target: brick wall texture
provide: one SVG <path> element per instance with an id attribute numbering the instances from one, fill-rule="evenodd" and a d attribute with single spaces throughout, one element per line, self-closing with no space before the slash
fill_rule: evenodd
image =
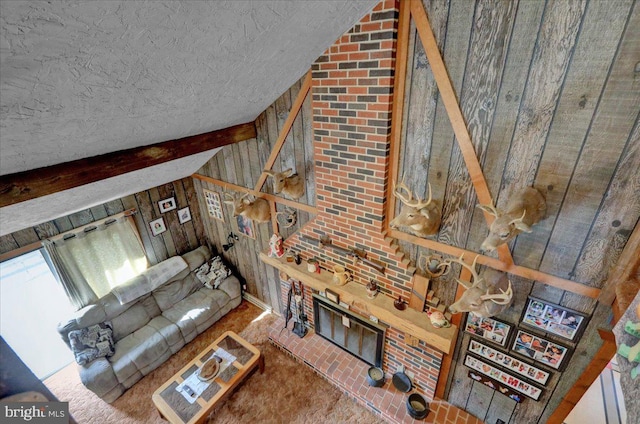
<path id="1" fill-rule="evenodd" d="M 384 0 L 377 5 L 373 11 L 335 42 L 312 66 L 312 97 L 317 216 L 297 234 L 286 240 L 285 245 L 305 258 L 313 257 L 319 260 L 323 268 L 332 269 L 337 263 L 352 270 L 356 283 L 365 284 L 371 279 L 376 279 L 382 294 L 408 301 L 413 270 L 384 233 L 385 203 L 388 182 L 390 139 L 397 20 L 398 14 L 397 3 L 393 0 Z M 417 347 L 407 346 L 403 333 L 394 329 L 388 329 L 383 368 L 392 375 L 400 364 L 415 375 L 416 388 L 428 397 L 433 398 L 443 354 L 422 343 Z M 352 259 L 339 254 L 328 248 L 323 249 L 303 238 L 300 234 L 316 239 L 327 234 L 333 244 L 345 248 L 356 248 L 364 250 L 368 258 L 385 264 L 384 276 L 363 263 L 353 264 Z M 285 305 L 288 284 L 282 286 Z"/>

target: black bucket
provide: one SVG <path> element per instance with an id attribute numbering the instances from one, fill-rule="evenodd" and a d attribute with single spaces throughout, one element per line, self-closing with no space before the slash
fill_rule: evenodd
<path id="1" fill-rule="evenodd" d="M 367 375 L 367 380 L 369 385 L 375 387 L 380 387 L 384 384 L 385 380 L 384 373 L 382 369 L 377 367 L 369 367 Z"/>
<path id="2" fill-rule="evenodd" d="M 425 398 L 421 394 L 417 393 L 413 393 L 408 396 L 406 403 L 407 410 L 410 416 L 415 419 L 424 419 L 428 415 L 429 411 L 429 405 Z"/>

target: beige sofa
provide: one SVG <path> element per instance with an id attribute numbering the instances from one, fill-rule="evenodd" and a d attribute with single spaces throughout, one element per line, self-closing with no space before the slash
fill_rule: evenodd
<path id="1" fill-rule="evenodd" d="M 187 267 L 152 291 L 122 305 L 113 291 L 94 304 L 77 311 L 71 319 L 59 325 L 58 330 L 65 342 L 71 347 L 68 333 L 76 334 L 92 327 L 104 330 L 111 346 L 108 354 L 78 366 L 82 383 L 106 402 L 111 403 L 136 382 L 166 361 L 169 357 L 231 310 L 241 303 L 241 288 L 238 278 L 232 275 L 224 278 L 216 289 L 207 288 L 196 276 L 196 270 L 212 257 L 206 245 L 182 255 Z"/>

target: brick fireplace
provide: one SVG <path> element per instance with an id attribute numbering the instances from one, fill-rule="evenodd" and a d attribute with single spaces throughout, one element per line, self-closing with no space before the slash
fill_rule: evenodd
<path id="1" fill-rule="evenodd" d="M 388 184 L 391 117 L 393 94 L 395 49 L 398 12 L 396 2 L 387 0 L 378 4 L 374 10 L 344 35 L 312 65 L 312 97 L 317 216 L 298 233 L 285 240 L 285 246 L 300 253 L 304 259 L 312 257 L 318 259 L 325 271 L 338 264 L 353 271 L 355 283 L 365 285 L 371 279 L 375 279 L 380 289 L 380 295 L 407 301 L 411 290 L 413 270 L 390 238 L 385 237 L 385 206 Z M 443 354 L 420 340 L 416 347 L 408 345 L 404 331 L 391 327 L 385 331 L 383 369 L 391 375 L 402 365 L 413 375 L 414 386 L 429 399 L 433 399 Z M 368 258 L 386 266 L 383 275 L 361 261 L 354 266 L 351 258 L 308 241 L 307 237 L 317 239 L 327 235 L 335 246 L 346 248 L 356 248 L 365 251 Z M 312 315 L 311 292 L 307 287 L 305 299 L 308 315 Z M 284 305 L 289 286 L 286 281 L 281 281 Z"/>

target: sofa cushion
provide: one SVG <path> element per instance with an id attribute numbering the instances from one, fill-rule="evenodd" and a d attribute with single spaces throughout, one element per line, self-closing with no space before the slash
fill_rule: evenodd
<path id="1" fill-rule="evenodd" d="M 77 364 L 84 365 L 98 358 L 112 356 L 114 353 L 113 328 L 111 322 L 104 322 L 80 329 L 70 331 L 68 335 L 71 348 L 74 354 Z"/>
<path id="2" fill-rule="evenodd" d="M 134 300 L 150 292 L 164 284 L 184 270 L 188 269 L 188 264 L 181 256 L 174 256 L 159 263 L 147 269 L 137 276 L 112 289 L 112 293 L 116 296 L 121 304 L 125 304 Z"/>
<path id="3" fill-rule="evenodd" d="M 207 261 L 211 256 L 211 252 L 207 246 L 201 246 L 201 247 L 186 253 L 181 256 L 188 263 L 189 271 L 193 271 Z"/>
<path id="4" fill-rule="evenodd" d="M 152 366 L 156 364 L 159 358 L 168 358 L 171 354 L 169 345 L 162 334 L 152 326 L 146 325 L 116 343 L 115 348 L 115 353 L 109 360 L 113 366 L 113 370 L 119 382 L 128 387 L 152 369 Z"/>
<path id="5" fill-rule="evenodd" d="M 147 325 L 155 329 L 165 340 L 169 346 L 172 353 L 175 353 L 185 345 L 185 341 L 179 328 L 175 323 L 171 322 L 163 316 L 159 315 L 152 319 Z"/>
<path id="6" fill-rule="evenodd" d="M 194 273 L 189 273 L 184 279 L 167 284 L 155 290 L 152 294 L 161 311 L 165 311 L 173 307 L 177 303 L 198 290 L 202 287 L 202 283 L 196 278 Z"/>
<path id="7" fill-rule="evenodd" d="M 118 341 L 122 339 L 145 325 L 151 320 L 152 316 L 150 316 L 142 304 L 138 302 L 122 313 L 112 319 L 115 340 Z"/>
<path id="8" fill-rule="evenodd" d="M 219 307 L 217 301 L 214 297 L 207 296 L 203 291 L 212 291 L 208 289 L 203 288 L 177 303 L 170 309 L 163 311 L 163 315 L 170 321 L 175 323 L 179 327 L 186 341 L 190 341 L 194 337 L 193 332 L 195 331 L 196 335 L 202 331 L 202 327 L 212 319 L 219 311 Z"/>

